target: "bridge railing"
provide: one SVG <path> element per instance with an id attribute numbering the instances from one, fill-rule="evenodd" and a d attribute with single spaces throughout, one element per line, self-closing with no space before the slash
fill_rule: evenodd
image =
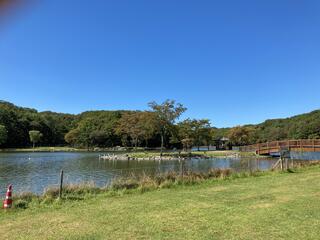
<path id="1" fill-rule="evenodd" d="M 244 146 L 240 147 L 240 151 L 248 152 L 249 151 L 254 151 L 258 153 L 265 152 L 281 151 L 280 150 L 280 149 L 285 148 L 296 150 L 307 151 L 320 151 L 320 139 L 301 139 L 297 140 L 290 140 L 274 141 L 270 142 L 262 143 L 246 146 Z"/>

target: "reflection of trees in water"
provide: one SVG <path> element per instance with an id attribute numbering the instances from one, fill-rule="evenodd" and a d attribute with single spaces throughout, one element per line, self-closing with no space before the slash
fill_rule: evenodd
<path id="1" fill-rule="evenodd" d="M 240 158 L 242 159 L 237 159 L 230 161 L 230 168 L 234 169 L 238 171 L 244 171 L 253 170 L 251 171 L 258 170 L 265 170 L 270 169 L 272 165 L 276 162 L 276 159 L 272 159 L 246 158 Z"/>
<path id="2" fill-rule="evenodd" d="M 290 153 L 292 158 L 298 160 L 319 160 L 320 158 L 320 152 L 292 152 Z"/>
<path id="3" fill-rule="evenodd" d="M 207 171 L 213 168 L 229 168 L 230 166 L 230 159 L 221 158 L 203 159 L 194 158 L 190 160 L 187 160 L 186 162 L 186 166 L 188 170 L 197 171 L 202 171 L 200 172 Z"/>
<path id="4" fill-rule="evenodd" d="M 15 191 L 18 189 L 21 191 L 33 191 L 38 193 L 42 193 L 44 188 L 50 185 L 55 185 L 58 183 L 60 170 L 63 169 L 65 173 L 65 183 L 79 183 L 89 181 L 93 181 L 99 186 L 104 186 L 112 181 L 115 177 L 146 174 L 151 175 L 173 171 L 180 172 L 181 168 L 188 170 L 205 172 L 212 168 L 231 168 L 238 171 L 241 170 L 254 169 L 258 166 L 263 169 L 269 168 L 278 159 L 272 160 L 256 160 L 223 158 L 201 159 L 194 158 L 183 161 L 159 161 L 151 160 L 139 161 L 135 160 L 125 161 L 117 161 L 98 159 L 98 153 L 22 153 L 15 153 L 11 154 L 1 154 L 0 177 L 0 192 L 5 191 L 6 185 L 13 182 Z"/>
<path id="5" fill-rule="evenodd" d="M 230 168 L 235 169 L 237 171 L 244 169 L 247 165 L 246 166 L 247 162 L 242 159 L 232 159 L 230 162 Z"/>
<path id="6" fill-rule="evenodd" d="M 229 159 L 229 163 L 230 163 L 229 167 L 236 170 L 237 171 L 246 171 L 251 170 L 253 171 L 258 169 L 263 170 L 269 169 L 272 165 L 274 161 L 266 159 L 247 158 L 238 158 L 236 159 Z"/>
<path id="7" fill-rule="evenodd" d="M 55 184 L 58 177 L 59 170 L 57 170 L 55 174 L 55 169 L 59 169 L 61 165 L 64 161 L 59 161 L 52 158 L 53 154 L 48 157 L 48 154 L 40 153 L 13 153 L 9 154 L 1 155 L 0 181 L 1 187 L 0 191 L 3 192 L 8 184 L 13 184 L 14 192 L 21 192 L 32 191 L 36 192 L 41 193 L 46 186 L 50 185 Z"/>
<path id="8" fill-rule="evenodd" d="M 256 159 L 242 158 L 239 162 L 238 170 L 256 170 L 258 165 L 256 161 Z"/>
<path id="9" fill-rule="evenodd" d="M 216 168 L 230 168 L 236 170 L 234 171 L 248 170 L 252 170 L 256 169 L 258 165 L 257 164 L 255 160 L 256 159 L 249 159 L 229 158 L 215 158 L 213 159 L 193 159 L 189 162 L 188 166 L 190 170 L 199 171 L 208 171 L 209 169 Z"/>

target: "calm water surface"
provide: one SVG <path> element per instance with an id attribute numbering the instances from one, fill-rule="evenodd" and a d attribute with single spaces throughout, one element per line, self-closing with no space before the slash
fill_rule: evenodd
<path id="1" fill-rule="evenodd" d="M 111 161 L 99 159 L 99 153 L 45 152 L 47 153 L 0 153 L 0 194 L 3 195 L 8 184 L 13 184 L 15 192 L 24 192 L 29 191 L 40 194 L 49 186 L 57 186 L 59 179 L 60 170 L 63 169 L 65 174 L 64 183 L 75 183 L 92 182 L 101 187 L 110 184 L 114 178 L 134 173 L 139 174 L 145 172 L 150 174 L 171 171 L 179 171 L 181 164 L 179 161 L 132 161 Z M 248 159 L 223 158 L 201 159 L 193 158 L 184 162 L 185 168 L 195 171 L 206 171 L 211 168 L 231 168 L 238 171 L 252 169 L 259 169 L 264 170 L 269 169 L 276 160 Z"/>

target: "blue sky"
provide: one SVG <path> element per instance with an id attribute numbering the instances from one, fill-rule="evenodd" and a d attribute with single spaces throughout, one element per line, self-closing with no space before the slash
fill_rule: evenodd
<path id="1" fill-rule="evenodd" d="M 296 0 L 241 1 L 187 0 L 134 0 L 53 1 L 43 0 L 21 8 L 0 24 L 0 99 L 40 110 L 77 113 L 87 110 L 106 109 L 147 109 L 147 103 L 153 100 L 160 102 L 166 99 L 174 99 L 184 104 L 188 109 L 183 117 L 200 118 L 209 118 L 214 126 L 225 127 L 248 123 L 257 123 L 271 118 L 286 117 L 320 108 L 320 1 Z"/>

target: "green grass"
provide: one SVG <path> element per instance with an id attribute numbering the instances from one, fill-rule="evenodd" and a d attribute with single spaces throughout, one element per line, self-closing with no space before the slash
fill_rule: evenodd
<path id="1" fill-rule="evenodd" d="M 319 223 L 320 219 L 320 166 L 313 166 L 302 169 L 295 173 L 267 173 L 257 177 L 235 178 L 227 180 L 206 180 L 199 184 L 189 186 L 179 185 L 152 191 L 144 192 L 123 190 L 113 194 L 109 192 L 87 195 L 83 198 L 60 201 L 56 200 L 48 205 L 44 203 L 31 205 L 26 209 L 12 209 L 8 211 L 0 210 L 0 235 L 2 239 L 319 239 L 320 233 Z"/>

